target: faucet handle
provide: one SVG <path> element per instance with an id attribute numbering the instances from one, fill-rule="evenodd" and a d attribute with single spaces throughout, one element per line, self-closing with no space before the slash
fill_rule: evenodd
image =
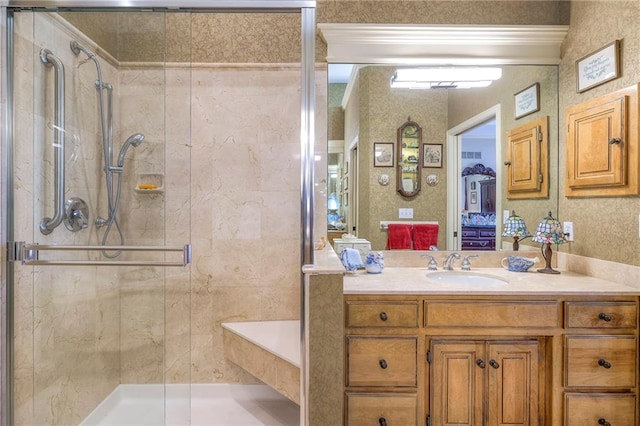
<path id="1" fill-rule="evenodd" d="M 461 267 L 462 270 L 466 270 L 467 271 L 471 269 L 471 265 L 469 259 L 479 257 L 479 255 L 470 255 L 465 257 L 464 258 Z"/>
<path id="2" fill-rule="evenodd" d="M 437 263 L 434 257 L 430 255 L 426 254 L 422 254 L 421 257 L 424 258 L 430 258 L 430 260 L 428 266 L 428 270 L 432 270 L 433 271 L 437 270 Z"/>

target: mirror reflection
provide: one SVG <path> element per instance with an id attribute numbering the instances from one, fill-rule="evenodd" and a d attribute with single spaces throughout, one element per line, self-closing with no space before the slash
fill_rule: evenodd
<path id="1" fill-rule="evenodd" d="M 385 226 L 387 222 L 437 223 L 439 227 L 437 248 L 441 250 L 481 250 L 510 249 L 511 239 L 501 237 L 504 213 L 514 210 L 532 223 L 538 220 L 541 211 L 557 208 L 557 174 L 558 70 L 556 65 L 510 65 L 501 67 L 503 76 L 486 87 L 463 89 L 445 88 L 420 90 L 405 88 L 392 88 L 390 83 L 399 66 L 365 65 L 347 66 L 329 63 L 329 122 L 330 170 L 341 170 L 336 176 L 341 185 L 334 198 L 341 200 L 328 228 L 338 234 L 349 233 L 371 242 L 372 250 L 387 249 L 388 232 Z M 549 196 L 543 199 L 507 199 L 504 162 L 506 153 L 504 143 L 507 131 L 542 117 L 549 118 Z M 407 116 L 422 129 L 418 163 L 420 192 L 411 197 L 402 196 L 403 143 L 396 133 L 407 121 Z M 540 110 L 523 117 L 515 117 L 514 94 L 535 83 L 540 83 Z M 389 167 L 375 167 L 375 144 L 395 143 L 396 165 Z M 331 155 L 332 146 L 342 157 Z M 426 157 L 426 147 L 434 150 Z"/>

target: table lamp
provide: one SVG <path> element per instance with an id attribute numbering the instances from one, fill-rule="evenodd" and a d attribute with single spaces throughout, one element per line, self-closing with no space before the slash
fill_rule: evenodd
<path id="1" fill-rule="evenodd" d="M 542 244 L 541 249 L 542 254 L 546 262 L 545 268 L 536 270 L 541 273 L 555 274 L 559 274 L 560 272 L 551 268 L 552 253 L 551 244 L 562 244 L 567 241 L 563 232 L 562 226 L 558 220 L 553 217 L 550 211 L 547 216 L 542 219 L 538 225 L 535 234 L 531 240 Z"/>
<path id="2" fill-rule="evenodd" d="M 505 221 L 504 226 L 504 230 L 502 236 L 507 237 L 513 237 L 513 250 L 518 252 L 519 248 L 519 241 L 531 236 L 529 232 L 523 219 L 515 214 L 513 210 L 511 216 Z"/>

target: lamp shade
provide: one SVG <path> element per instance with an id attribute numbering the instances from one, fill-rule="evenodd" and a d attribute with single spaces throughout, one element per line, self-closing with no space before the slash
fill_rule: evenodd
<path id="1" fill-rule="evenodd" d="M 504 230 L 502 236 L 507 237 L 519 237 L 523 238 L 530 237 L 531 235 L 526 226 L 524 219 L 523 219 L 517 215 L 513 210 L 511 216 L 505 221 L 504 226 Z"/>
<path id="2" fill-rule="evenodd" d="M 544 244 L 562 244 L 567 241 L 563 232 L 562 226 L 558 220 L 553 217 L 550 211 L 547 216 L 542 219 L 538 225 L 535 233 L 532 239 L 532 241 Z"/>

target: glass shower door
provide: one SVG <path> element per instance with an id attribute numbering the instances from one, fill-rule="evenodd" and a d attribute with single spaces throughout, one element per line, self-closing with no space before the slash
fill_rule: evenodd
<path id="1" fill-rule="evenodd" d="M 130 397 L 143 402 L 140 413 L 128 413 L 128 420 L 140 424 L 166 424 L 170 418 L 189 419 L 188 386 L 166 387 L 167 382 L 189 384 L 189 355 L 182 350 L 189 341 L 189 267 L 180 267 L 189 262 L 190 211 L 189 207 L 189 111 L 190 67 L 165 67 L 167 13 L 157 12 L 18 11 L 14 17 L 14 240 L 24 242 L 21 252 L 23 265 L 14 266 L 14 350 L 13 423 L 18 424 L 96 424 L 106 419 L 106 406 Z"/>

